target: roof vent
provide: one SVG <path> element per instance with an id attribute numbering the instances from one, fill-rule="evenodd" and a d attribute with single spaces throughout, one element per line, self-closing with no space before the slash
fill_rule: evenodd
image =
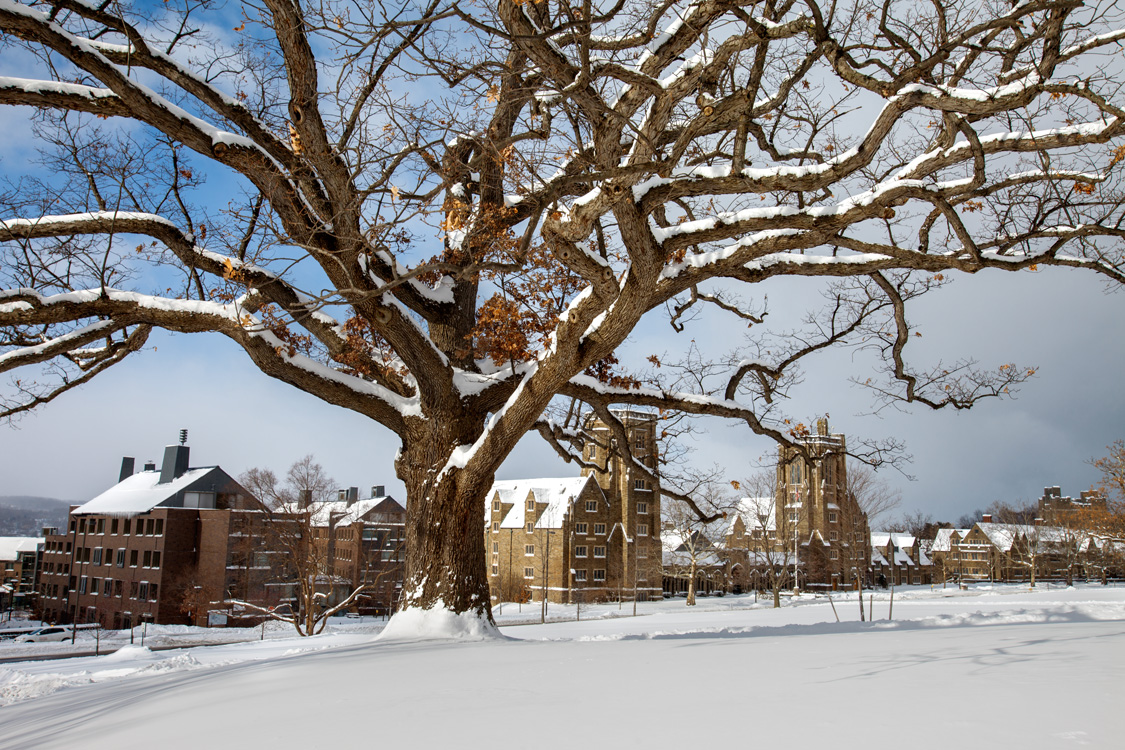
<path id="1" fill-rule="evenodd" d="M 159 483 L 166 484 L 181 476 L 188 470 L 189 454 L 189 447 L 182 445 L 166 446 Z"/>
<path id="2" fill-rule="evenodd" d="M 374 485 L 372 487 L 371 494 L 372 498 L 384 497 L 386 494 L 384 485 Z"/>

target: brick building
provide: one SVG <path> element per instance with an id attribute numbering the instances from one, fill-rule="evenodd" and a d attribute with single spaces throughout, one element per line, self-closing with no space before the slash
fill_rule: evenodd
<path id="1" fill-rule="evenodd" d="M 39 590 L 43 617 L 52 622 L 99 622 L 108 628 L 126 628 L 141 622 L 206 624 L 212 605 L 234 598 L 265 605 L 279 604 L 279 589 L 267 587 L 278 559 L 261 545 L 260 527 L 264 516 L 256 500 L 219 466 L 189 468 L 189 447 L 182 445 L 166 447 L 161 469 L 150 463 L 135 474 L 133 458 L 123 459 L 118 483 L 83 505 L 71 507 L 67 529 L 46 534 Z"/>
<path id="2" fill-rule="evenodd" d="M 350 595 L 358 586 L 365 585 L 370 588 L 358 599 L 356 610 L 362 614 L 389 614 L 394 611 L 401 593 L 404 574 L 405 507 L 386 494 L 384 486 L 372 486 L 370 498 L 359 500 L 359 489 L 355 487 L 339 490 L 337 501 L 312 503 L 309 507 L 312 533 L 325 567 L 324 573 L 335 583 L 333 597 Z"/>
<path id="3" fill-rule="evenodd" d="M 0 607 L 5 609 L 11 607 L 22 608 L 31 607 L 36 597 L 36 587 L 41 556 L 44 545 L 44 539 L 35 537 L 0 537 Z"/>

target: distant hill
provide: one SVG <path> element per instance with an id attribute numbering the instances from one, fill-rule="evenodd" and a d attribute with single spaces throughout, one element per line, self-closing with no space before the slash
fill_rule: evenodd
<path id="1" fill-rule="evenodd" d="M 40 536 L 44 526 L 65 527 L 70 502 L 54 498 L 16 495 L 18 496 L 0 496 L 0 536 Z"/>

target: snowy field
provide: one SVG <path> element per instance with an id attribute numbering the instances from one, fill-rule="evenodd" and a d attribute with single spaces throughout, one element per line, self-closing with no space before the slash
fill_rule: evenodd
<path id="1" fill-rule="evenodd" d="M 776 611 L 750 597 L 702 598 L 698 607 L 686 608 L 682 599 L 640 605 L 636 619 L 615 605 L 582 610 L 583 621 L 504 626 L 505 639 L 471 642 L 378 640 L 379 623 L 341 622 L 331 634 L 300 640 L 273 628 L 262 641 L 164 651 L 128 645 L 107 656 L 0 664 L 0 748 L 178 748 L 219 747 L 324 748 L 383 745 L 425 748 L 488 748 L 511 743 L 532 748 L 729 746 L 867 748 L 884 744 L 916 748 L 1125 748 L 1125 589 L 1088 586 L 1034 591 L 1014 586 L 955 591 L 906 588 L 896 593 L 892 621 L 885 591 L 873 603 L 874 622 L 860 623 L 854 594 L 834 597 L 839 624 L 826 598 L 801 597 Z M 538 618 L 537 607 L 508 605 L 498 620 L 511 623 Z M 574 617 L 574 610 L 551 606 L 550 617 Z"/>

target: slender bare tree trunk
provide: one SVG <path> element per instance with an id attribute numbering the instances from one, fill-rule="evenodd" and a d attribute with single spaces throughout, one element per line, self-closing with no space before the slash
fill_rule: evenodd
<path id="1" fill-rule="evenodd" d="M 689 576 L 687 606 L 692 606 L 696 604 L 695 586 L 696 564 L 695 560 L 693 557 L 689 569 Z"/>

